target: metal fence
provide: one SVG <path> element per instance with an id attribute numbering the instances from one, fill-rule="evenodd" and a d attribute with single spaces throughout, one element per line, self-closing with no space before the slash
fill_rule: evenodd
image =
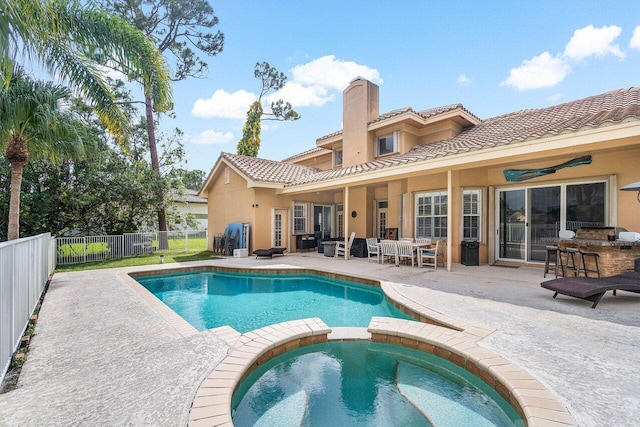
<path id="1" fill-rule="evenodd" d="M 56 239 L 57 264 L 72 264 L 152 254 L 159 250 L 163 253 L 184 252 L 206 250 L 207 238 L 207 231 L 190 230 L 185 231 L 150 232 L 142 233 L 126 233 L 122 235 L 89 236 L 79 237 L 60 237 Z"/>
<path id="2" fill-rule="evenodd" d="M 48 232 L 37 236 L 0 243 L 0 365 L 2 369 L 0 377 L 1 382 L 10 364 L 12 355 L 20 343 L 21 338 L 28 324 L 30 316 L 35 308 L 43 291 L 49 276 L 55 268 L 55 241 Z"/>

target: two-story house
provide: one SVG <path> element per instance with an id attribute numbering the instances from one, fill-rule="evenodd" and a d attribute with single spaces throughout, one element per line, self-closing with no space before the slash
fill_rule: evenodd
<path id="1" fill-rule="evenodd" d="M 283 246 L 292 251 L 302 242 L 298 236 L 344 237 L 355 231 L 357 237 L 427 237 L 447 240 L 448 262 L 459 262 L 461 241 L 471 240 L 479 242 L 481 263 L 543 261 L 545 253 L 543 238 L 557 236 L 558 231 L 586 225 L 617 226 L 640 232 L 640 207 L 634 193 L 618 191 L 622 186 L 640 180 L 640 88 L 623 89 L 542 109 L 525 110 L 483 120 L 458 104 L 418 111 L 409 107 L 379 114 L 379 86 L 358 77 L 343 91 L 343 129 L 317 139 L 315 148 L 278 162 L 226 153 L 220 155 L 200 192 L 200 196 L 208 199 L 208 227 L 212 234 L 223 231 L 228 222 L 247 222 L 251 224 L 250 249 Z"/>

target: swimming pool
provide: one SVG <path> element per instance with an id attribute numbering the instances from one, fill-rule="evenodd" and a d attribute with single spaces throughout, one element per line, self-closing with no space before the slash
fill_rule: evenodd
<path id="1" fill-rule="evenodd" d="M 235 426 L 264 425 L 323 425 L 456 426 L 464 425 L 483 426 L 523 426 L 524 422 L 510 405 L 495 391 L 478 378 L 456 365 L 434 355 L 399 346 L 364 341 L 352 342 L 333 342 L 311 346 L 286 353 L 271 360 L 251 373 L 237 388 L 232 400 L 233 421 Z"/>
<path id="2" fill-rule="evenodd" d="M 395 317 L 408 320 L 412 318 L 390 304 L 380 288 L 308 273 L 277 274 L 216 271 L 198 271 L 194 272 L 141 276 L 134 278 L 142 285 L 199 331 L 227 325 L 242 333 L 280 322 L 305 318 L 319 317 L 328 325 L 333 327 L 346 326 L 366 327 L 373 316 Z"/>

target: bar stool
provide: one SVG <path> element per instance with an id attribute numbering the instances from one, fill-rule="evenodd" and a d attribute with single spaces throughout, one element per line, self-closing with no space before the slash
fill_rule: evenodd
<path id="1" fill-rule="evenodd" d="M 598 253 L 585 251 L 580 250 L 580 254 L 582 266 L 579 270 L 584 272 L 585 276 L 589 278 L 588 273 L 596 273 L 598 278 L 600 277 L 599 262 L 598 264 L 599 255 Z M 596 269 L 588 269 L 585 257 L 588 257 L 592 259 Z"/>
<path id="2" fill-rule="evenodd" d="M 543 278 L 547 276 L 545 275 L 553 268 L 557 279 L 558 273 L 557 275 L 558 269 L 558 247 L 554 245 L 547 245 L 546 248 L 545 264 L 544 267 L 545 268 Z"/>
<path id="3" fill-rule="evenodd" d="M 563 263 L 563 277 L 567 277 L 568 271 L 572 271 L 575 277 L 578 277 L 581 270 L 580 265 L 582 258 L 580 254 L 580 250 L 577 248 L 566 248 L 560 252 L 565 254 L 565 259 Z"/>

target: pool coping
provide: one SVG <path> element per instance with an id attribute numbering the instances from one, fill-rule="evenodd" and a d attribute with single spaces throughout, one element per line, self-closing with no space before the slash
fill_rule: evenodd
<path id="1" fill-rule="evenodd" d="M 407 320 L 374 316 L 364 334 L 356 328 L 329 328 L 319 317 L 279 323 L 242 334 L 228 326 L 208 330 L 230 346 L 229 354 L 217 365 L 200 385 L 194 397 L 189 415 L 189 426 L 233 426 L 231 415 L 231 399 L 234 391 L 244 378 L 258 366 L 287 351 L 321 342 L 363 339 L 369 337 L 373 341 L 399 345 L 431 353 L 461 366 L 480 378 L 509 402 L 520 415 L 528 426 L 558 426 L 577 425 L 568 411 L 543 384 L 517 366 L 498 355 L 478 345 L 477 341 L 491 334 L 494 329 L 466 323 L 431 309 L 401 294 L 397 289 L 408 285 L 334 272 L 276 264 L 270 267 L 242 268 L 217 266 L 197 266 L 121 273 L 120 277 L 166 321 L 185 337 L 200 333 L 134 279 L 140 276 L 200 271 L 215 271 L 281 274 L 312 274 L 380 287 L 390 303 L 416 320 Z"/>
<path id="2" fill-rule="evenodd" d="M 230 267 L 205 265 L 153 270 L 126 272 L 119 274 L 123 281 L 148 303 L 166 321 L 185 337 L 197 334 L 197 330 L 134 279 L 135 277 L 205 271 L 218 271 L 234 273 L 295 274 L 310 274 L 338 280 L 344 280 L 380 288 L 383 292 L 388 302 L 402 312 L 423 323 L 432 324 L 467 333 L 477 339 L 483 338 L 491 334 L 494 330 L 481 325 L 467 323 L 432 309 L 399 293 L 396 288 L 404 286 L 413 286 L 360 276 L 354 276 L 347 274 L 325 270 L 284 265 L 276 265 L 264 267 Z"/>
<path id="3" fill-rule="evenodd" d="M 503 397 L 519 414 L 528 427 L 577 425 L 568 411 L 543 384 L 514 364 L 494 353 L 481 347 L 467 334 L 444 327 L 410 320 L 382 317 L 373 317 L 367 330 L 371 341 L 402 346 L 433 354 L 450 361 L 474 374 Z M 231 404 L 234 391 L 243 380 L 256 368 L 271 359 L 292 350 L 310 345 L 333 341 L 345 341 L 366 338 L 361 333 L 349 338 L 349 328 L 339 328 L 343 333 L 332 339 L 333 330 L 318 318 L 310 318 L 272 325 L 238 336 L 229 353 L 201 384 L 196 393 L 189 416 L 189 427 L 220 426 L 233 426 Z"/>

